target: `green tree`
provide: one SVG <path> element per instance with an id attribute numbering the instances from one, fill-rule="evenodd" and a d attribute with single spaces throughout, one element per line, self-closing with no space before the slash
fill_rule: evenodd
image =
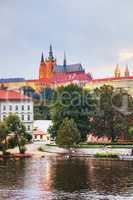
<path id="1" fill-rule="evenodd" d="M 8 133 L 8 128 L 5 122 L 0 122 L 0 143 L 2 146 L 2 150 L 4 155 L 5 154 L 7 149 L 7 143 L 6 139 L 8 135 L 9 131 Z"/>
<path id="2" fill-rule="evenodd" d="M 25 128 L 25 127 L 21 121 L 19 117 L 20 116 L 18 116 L 14 114 L 10 114 L 5 120 L 5 122 L 7 125 L 8 129 L 10 132 L 15 134 L 15 138 L 18 146 L 19 148 L 20 153 L 22 153 L 22 150 L 23 146 L 22 146 L 20 141 L 24 134 L 26 129 Z"/>
<path id="3" fill-rule="evenodd" d="M 80 139 L 80 133 L 78 129 L 76 124 L 73 119 L 71 119 L 65 118 L 62 123 L 58 131 L 57 135 L 56 142 L 59 147 L 63 147 L 68 149 L 72 147 L 76 147 L 76 146 L 80 141 L 81 137 Z"/>
<path id="4" fill-rule="evenodd" d="M 74 119 L 75 122 L 80 132 L 82 141 L 86 140 L 86 137 L 89 132 L 91 128 L 90 120 L 92 113 L 91 113 L 94 109 L 95 105 L 95 101 L 89 91 L 87 91 L 80 87 L 74 84 L 70 84 L 70 85 L 64 87 L 60 87 L 55 91 L 53 95 L 53 99 L 52 104 L 50 108 L 51 116 L 53 124 L 53 125 L 49 130 L 53 137 L 56 137 L 58 131 L 65 117 L 66 118 L 67 117 L 69 119 Z"/>
<path id="5" fill-rule="evenodd" d="M 49 107 L 47 105 L 41 104 L 42 105 L 38 105 L 34 106 L 34 119 L 37 120 L 50 120 L 51 118 L 50 119 L 50 114 Z"/>
<path id="6" fill-rule="evenodd" d="M 132 110 L 132 97 L 124 91 L 120 90 L 116 91 L 113 87 L 108 85 L 104 85 L 104 86 L 95 89 L 94 92 L 95 96 L 98 97 L 98 101 L 97 105 L 99 106 L 99 113 L 98 111 L 96 117 L 95 115 L 92 121 L 93 127 L 94 132 L 98 135 L 107 135 L 107 136 L 112 138 L 112 142 L 115 142 L 120 135 L 126 137 L 126 136 L 128 133 L 128 129 L 131 123 L 131 115 L 130 111 Z M 127 111 L 123 110 L 123 96 L 127 95 Z M 129 104 L 129 108 L 128 106 Z"/>
<path id="7" fill-rule="evenodd" d="M 133 137 L 133 127 L 130 127 L 128 131 L 129 136 L 132 137 Z"/>

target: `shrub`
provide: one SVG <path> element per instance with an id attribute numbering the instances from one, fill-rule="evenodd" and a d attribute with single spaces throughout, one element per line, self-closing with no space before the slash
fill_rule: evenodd
<path id="1" fill-rule="evenodd" d="M 23 146 L 22 145 L 20 153 L 23 154 L 25 154 L 26 150 L 26 148 L 27 147 Z"/>
<path id="2" fill-rule="evenodd" d="M 128 131 L 129 136 L 133 136 L 133 127 L 130 127 Z"/>
<path id="3" fill-rule="evenodd" d="M 38 151 L 44 152 L 44 149 L 42 147 L 38 147 Z"/>
<path id="4" fill-rule="evenodd" d="M 97 152 L 95 156 L 101 158 L 118 158 L 118 154 L 117 153 L 107 152 L 99 152 L 98 154 Z"/>

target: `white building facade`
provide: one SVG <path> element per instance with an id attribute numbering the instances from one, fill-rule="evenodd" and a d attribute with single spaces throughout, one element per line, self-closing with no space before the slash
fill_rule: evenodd
<path id="1" fill-rule="evenodd" d="M 21 121 L 22 121 L 26 128 L 26 131 L 32 134 L 33 128 L 33 119 L 34 121 L 33 112 L 33 103 L 32 99 L 26 96 L 22 95 L 19 93 L 14 91 L 10 91 L 0 90 L 0 120 L 3 121 L 10 113 L 18 115 Z"/>

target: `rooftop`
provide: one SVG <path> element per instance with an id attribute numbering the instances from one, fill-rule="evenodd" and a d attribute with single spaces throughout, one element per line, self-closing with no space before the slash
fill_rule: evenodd
<path id="1" fill-rule="evenodd" d="M 28 100 L 32 98 L 25 96 L 20 93 L 13 90 L 0 90 L 0 100 Z"/>
<path id="2" fill-rule="evenodd" d="M 4 78 L 0 79 L 0 83 L 4 83 L 17 82 L 24 82 L 26 80 L 23 78 L 7 78 L 3 79 Z"/>
<path id="3" fill-rule="evenodd" d="M 87 82 L 91 80 L 92 80 L 92 79 L 91 75 L 86 74 L 83 72 L 72 72 L 70 73 L 59 73 L 55 74 L 52 78 L 51 76 L 50 82 L 53 83 L 62 83 L 74 81 L 83 81 Z"/>

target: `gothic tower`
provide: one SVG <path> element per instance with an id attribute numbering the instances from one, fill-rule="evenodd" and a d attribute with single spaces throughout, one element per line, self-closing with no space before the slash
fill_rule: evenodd
<path id="1" fill-rule="evenodd" d="M 63 62 L 64 72 L 67 72 L 67 64 L 66 55 L 64 51 L 64 58 Z"/>
<path id="2" fill-rule="evenodd" d="M 46 78 L 50 78 L 53 74 L 53 68 L 55 64 L 56 66 L 56 60 L 53 55 L 52 45 L 50 45 L 49 54 L 48 58 L 45 60 L 46 68 Z"/>
<path id="3" fill-rule="evenodd" d="M 39 80 L 41 80 L 45 78 L 46 76 L 46 65 L 44 61 L 44 57 L 42 52 L 42 55 L 39 69 Z"/>
<path id="4" fill-rule="evenodd" d="M 121 76 L 121 72 L 118 64 L 117 63 L 115 70 L 114 75 L 115 73 L 115 78 L 119 78 Z"/>
<path id="5" fill-rule="evenodd" d="M 125 72 L 125 77 L 129 77 L 130 73 L 129 72 L 128 65 L 126 65 Z"/>

